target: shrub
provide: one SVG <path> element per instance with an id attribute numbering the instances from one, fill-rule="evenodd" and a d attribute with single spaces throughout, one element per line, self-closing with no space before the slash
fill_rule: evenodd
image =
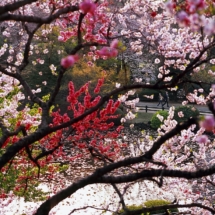
<path id="1" fill-rule="evenodd" d="M 162 110 L 158 111 L 154 114 L 153 115 L 151 119 L 151 127 L 155 129 L 158 129 L 161 125 L 162 124 L 164 123 L 160 121 L 160 120 L 157 116 L 158 114 L 164 117 L 164 120 L 167 119 L 168 115 L 168 112 L 165 110 Z"/>
<path id="2" fill-rule="evenodd" d="M 175 109 L 174 119 L 179 123 L 186 121 L 187 119 L 199 116 L 200 113 L 199 112 L 196 108 L 188 105 L 186 106 L 180 106 Z M 179 117 L 178 113 L 181 112 L 182 112 L 184 116 L 183 117 Z"/>
<path id="3" fill-rule="evenodd" d="M 157 206 L 161 206 L 170 204 L 170 202 L 165 200 L 149 200 L 143 204 L 148 208 Z M 156 210 L 156 211 L 144 213 L 143 215 L 149 215 L 158 214 L 162 213 L 160 214 L 167 212 L 164 210 Z M 176 208 L 171 208 L 173 209 L 168 209 L 169 212 L 178 212 L 178 209 Z"/>

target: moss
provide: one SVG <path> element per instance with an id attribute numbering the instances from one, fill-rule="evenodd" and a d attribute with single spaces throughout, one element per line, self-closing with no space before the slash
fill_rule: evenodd
<path id="1" fill-rule="evenodd" d="M 171 204 L 171 202 L 164 200 L 150 200 L 146 201 L 143 205 L 132 205 L 126 206 L 128 210 L 132 211 L 135 210 L 141 209 L 145 207 L 148 208 L 159 206 L 161 206 Z M 137 215 L 150 215 L 161 214 L 166 212 L 166 210 L 162 209 L 164 210 L 156 210 L 151 212 L 141 213 Z M 178 209 L 176 208 L 172 208 L 174 209 L 167 209 L 168 212 L 178 212 Z M 124 211 L 124 209 L 122 209 L 117 212 L 118 213 L 114 213 L 111 215 L 122 214 Z"/>
<path id="2" fill-rule="evenodd" d="M 133 210 L 143 209 L 142 208 L 144 207 L 141 205 L 129 205 L 131 206 L 126 206 L 128 210 L 132 211 Z M 117 214 L 120 214 L 124 212 L 124 209 L 120 209 L 122 210 L 119 210 Z M 137 214 L 140 215 L 144 215 L 142 212 L 141 214 Z M 116 213 L 111 214 L 114 215 L 116 215 Z"/>
<path id="3" fill-rule="evenodd" d="M 149 200 L 143 204 L 148 208 L 157 206 L 161 206 L 170 204 L 170 202 L 165 200 Z M 155 214 L 164 213 L 167 211 L 165 210 L 156 210 L 152 212 L 145 213 L 142 215 L 151 215 Z M 178 212 L 178 209 L 176 208 L 172 208 L 174 209 L 168 209 L 169 212 Z"/>

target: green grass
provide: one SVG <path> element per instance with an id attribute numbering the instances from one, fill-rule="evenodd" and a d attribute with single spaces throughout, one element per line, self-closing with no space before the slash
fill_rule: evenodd
<path id="1" fill-rule="evenodd" d="M 132 123 L 147 123 L 151 120 L 153 113 L 138 112 L 136 118 L 130 121 Z"/>

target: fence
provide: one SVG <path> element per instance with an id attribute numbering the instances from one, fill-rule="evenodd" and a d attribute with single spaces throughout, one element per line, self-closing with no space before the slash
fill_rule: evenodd
<path id="1" fill-rule="evenodd" d="M 163 107 L 159 108 L 161 107 L 152 107 L 145 105 L 147 106 L 137 106 L 137 107 L 141 112 L 141 110 L 147 112 L 145 113 L 152 111 L 150 112 L 155 112 L 161 110 L 165 110 L 165 108 Z M 167 109 L 168 111 L 168 108 Z"/>
<path id="2" fill-rule="evenodd" d="M 147 112 L 155 113 L 154 112 L 161 110 L 167 110 L 168 112 L 169 108 L 162 107 L 158 107 L 145 105 L 146 106 L 135 106 L 140 109 L 138 110 L 141 111 L 148 113 Z M 211 115 L 213 114 L 209 111 L 199 110 L 201 116 L 202 115 L 206 115 L 204 114 L 210 115 L 211 113 Z"/>

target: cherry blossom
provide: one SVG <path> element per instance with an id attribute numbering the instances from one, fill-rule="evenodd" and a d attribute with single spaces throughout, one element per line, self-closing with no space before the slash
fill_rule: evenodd
<path id="1" fill-rule="evenodd" d="M 66 69 L 74 65 L 74 63 L 78 61 L 78 56 L 76 55 L 72 56 L 74 55 L 70 55 L 64 58 L 62 58 L 61 63 L 62 67 L 64 67 Z"/>
<path id="2" fill-rule="evenodd" d="M 201 127 L 202 127 L 207 131 L 212 131 L 214 129 L 215 125 L 215 121 L 214 116 L 205 116 L 204 120 L 202 121 L 201 122 Z"/>
<path id="3" fill-rule="evenodd" d="M 79 7 L 82 13 L 86 13 L 84 14 L 89 13 L 94 14 L 94 13 L 96 9 L 96 4 L 90 0 L 85 0 L 81 3 L 80 3 Z"/>
<path id="4" fill-rule="evenodd" d="M 49 185 L 49 198 L 32 206 L 32 210 L 26 208 L 26 213 L 37 214 L 51 211 L 53 206 L 60 207 L 60 201 L 76 194 L 80 191 L 85 193 L 84 188 L 91 184 L 107 183 L 109 187 L 97 186 L 89 188 L 92 195 L 98 195 L 105 189 L 116 185 L 122 195 L 116 196 L 116 190 L 105 195 L 110 197 L 110 202 L 98 197 L 97 205 L 88 201 L 77 207 L 99 206 L 106 214 L 106 210 L 117 211 L 125 199 L 125 204 L 142 204 L 145 200 L 154 198 L 159 199 L 177 200 L 180 204 L 199 202 L 203 207 L 184 206 L 187 213 L 198 214 L 207 214 L 213 211 L 214 196 L 207 184 L 212 186 L 215 180 L 213 175 L 215 159 L 213 159 L 215 143 L 212 135 L 207 136 L 207 132 L 213 133 L 215 124 L 213 113 L 215 92 L 214 84 L 210 89 L 203 89 L 204 84 L 199 81 L 194 82 L 191 77 L 200 74 L 204 69 L 213 77 L 214 53 L 213 55 L 214 43 L 213 37 L 214 31 L 213 2 L 200 0 L 187 0 L 185 5 L 180 1 L 161 1 L 133 0 L 122 2 L 84 0 L 80 1 L 31 1 L 16 2 L 9 0 L 0 2 L 0 16 L 2 35 L 0 72 L 0 139 L 1 149 L 0 154 L 1 176 L 7 180 L 8 171 L 13 170 L 20 174 L 14 174 L 13 191 L 8 193 L 1 187 L 1 205 L 4 212 L 16 198 L 16 192 L 27 191 L 37 187 L 37 183 Z M 169 108 L 169 116 L 165 120 L 158 115 L 163 124 L 153 133 L 143 130 L 134 135 L 136 124 L 131 124 L 128 134 L 124 132 L 122 125 L 114 127 L 113 119 L 124 123 L 135 118 L 139 98 L 135 98 L 137 90 L 176 90 L 184 84 L 194 87 L 186 96 L 185 106 L 189 102 L 200 105 L 208 104 L 212 114 L 198 123 L 202 117 L 189 119 L 184 123 L 178 124 L 174 117 L 174 107 Z M 71 80 L 68 84 L 68 95 L 61 95 L 62 84 L 68 69 L 84 56 L 90 56 L 89 66 L 96 65 L 98 61 L 114 58 L 121 63 L 121 68 L 132 73 L 135 83 L 120 86 L 120 80 L 110 80 L 116 82 L 116 89 L 110 89 L 104 96 L 100 91 L 105 81 L 105 77 L 100 77 L 91 94 L 90 81 L 77 90 Z M 42 85 L 46 85 L 45 68 L 54 74 L 55 82 L 51 90 L 44 86 L 33 87 L 27 81 L 25 74 L 38 67 L 34 75 L 43 75 Z M 144 69 L 153 75 L 151 82 L 143 83 Z M 116 113 L 121 104 L 127 112 L 119 119 Z M 66 111 L 56 100 L 60 95 L 68 105 Z M 51 51 L 54 46 L 59 46 L 56 59 L 52 60 Z M 93 164 L 94 168 L 88 172 L 80 171 L 90 167 L 89 163 L 84 166 L 85 158 Z M 76 167 L 81 167 L 78 171 L 79 177 L 72 181 Z M 69 167 L 65 172 L 60 169 L 65 162 Z M 47 95 L 40 97 L 45 94 L 45 89 L 49 91 Z M 83 212 L 89 215 L 89 209 Z M 141 195 L 136 195 L 141 188 Z M 114 198 L 113 208 L 110 206 Z M 185 114 L 178 112 L 181 117 Z"/>

